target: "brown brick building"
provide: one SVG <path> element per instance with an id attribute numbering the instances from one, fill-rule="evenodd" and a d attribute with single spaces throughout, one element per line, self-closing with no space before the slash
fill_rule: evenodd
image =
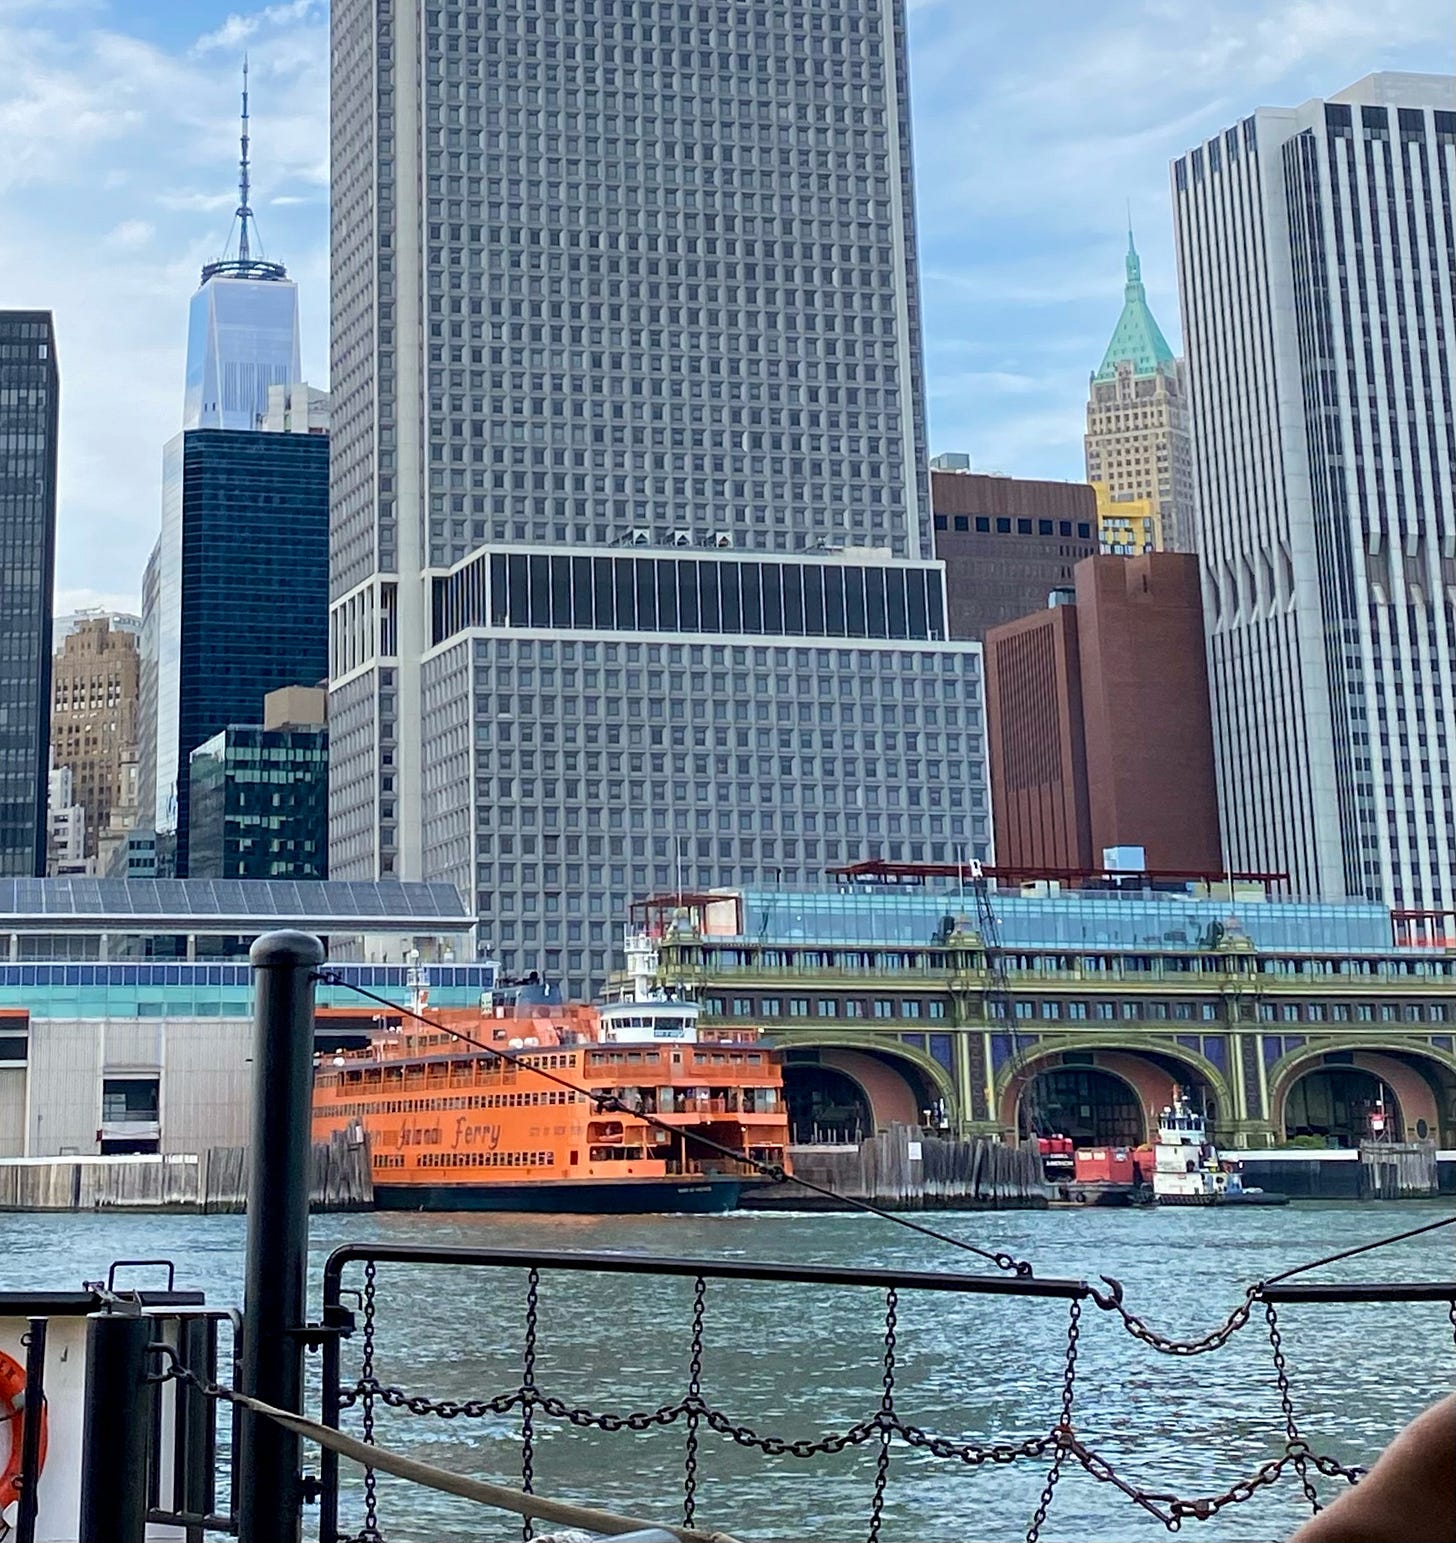
<path id="1" fill-rule="evenodd" d="M 1050 591 L 1071 585 L 1074 564 L 1098 551 L 1096 495 L 1090 485 L 1014 478 L 932 468 L 931 479 L 935 556 L 946 563 L 949 632 L 953 639 L 981 640 L 989 629 L 1046 606 Z"/>
<path id="2" fill-rule="evenodd" d="M 1131 558 L 1097 556 L 1081 561 L 1074 570 L 1075 600 L 993 629 L 986 639 L 987 706 L 997 864 L 1016 867 L 1098 868 L 1109 846 L 1142 846 L 1149 870 L 1217 872 L 1222 868 L 1198 562 L 1192 555 L 1157 553 Z"/>
<path id="3" fill-rule="evenodd" d="M 133 633 L 114 628 L 109 617 L 83 617 L 62 644 L 53 661 L 51 733 L 54 765 L 72 769 L 73 797 L 86 811 L 86 856 L 96 856 L 98 837 L 107 827 L 113 806 L 119 797 L 122 762 L 136 759 L 139 679 L 138 639 Z"/>

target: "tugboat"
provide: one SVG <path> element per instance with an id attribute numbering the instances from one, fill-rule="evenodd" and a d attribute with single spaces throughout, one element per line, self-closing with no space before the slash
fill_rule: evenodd
<path id="1" fill-rule="evenodd" d="M 1172 1103 L 1160 1111 L 1156 1140 L 1152 1150 L 1151 1198 L 1157 1205 L 1180 1206 L 1245 1205 L 1287 1205 L 1287 1195 L 1258 1188 L 1244 1188 L 1240 1162 L 1220 1157 L 1217 1148 L 1208 1140 L 1205 1116 L 1190 1105 L 1181 1088 L 1174 1086 Z"/>

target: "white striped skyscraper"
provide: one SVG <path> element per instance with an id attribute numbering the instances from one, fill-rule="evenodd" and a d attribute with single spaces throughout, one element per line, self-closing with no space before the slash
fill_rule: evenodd
<path id="1" fill-rule="evenodd" d="M 1286 870 L 1305 894 L 1369 896 L 1409 910 L 1456 908 L 1456 687 L 1456 429 L 1453 425 L 1453 182 L 1456 178 L 1456 79 L 1377 73 L 1328 99 L 1292 109 L 1262 109 L 1174 162 L 1173 189 L 1187 357 L 1221 805 L 1231 867 Z"/>

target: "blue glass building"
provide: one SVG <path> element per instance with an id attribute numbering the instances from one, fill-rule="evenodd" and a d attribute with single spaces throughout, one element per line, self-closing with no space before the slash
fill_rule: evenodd
<path id="1" fill-rule="evenodd" d="M 176 875 L 189 873 L 189 761 L 192 751 L 231 724 L 256 722 L 263 696 L 286 685 L 321 682 L 327 675 L 329 444 L 327 435 L 192 429 L 170 440 L 164 455 L 163 523 L 143 631 L 154 651 L 155 702 L 142 725 L 155 784 L 142 795 L 151 800 L 155 830 L 176 833 Z"/>
<path id="2" fill-rule="evenodd" d="M 52 319 L 49 311 L 0 311 L 0 875 L 29 876 L 46 871 L 46 798 L 49 749 L 59 381 Z"/>
<path id="3" fill-rule="evenodd" d="M 190 305 L 183 427 L 256 430 L 267 410 L 269 386 L 301 382 L 298 288 L 277 265 L 253 265 L 278 271 L 237 276 L 228 271 L 208 274 Z"/>

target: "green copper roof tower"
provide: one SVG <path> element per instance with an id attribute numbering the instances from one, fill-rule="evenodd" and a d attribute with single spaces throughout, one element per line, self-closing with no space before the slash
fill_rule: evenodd
<path id="1" fill-rule="evenodd" d="M 1115 379 L 1118 361 L 1131 361 L 1137 375 L 1151 374 L 1174 363 L 1174 355 L 1148 306 L 1132 231 L 1129 227 L 1124 307 L 1095 379 L 1100 382 Z"/>

